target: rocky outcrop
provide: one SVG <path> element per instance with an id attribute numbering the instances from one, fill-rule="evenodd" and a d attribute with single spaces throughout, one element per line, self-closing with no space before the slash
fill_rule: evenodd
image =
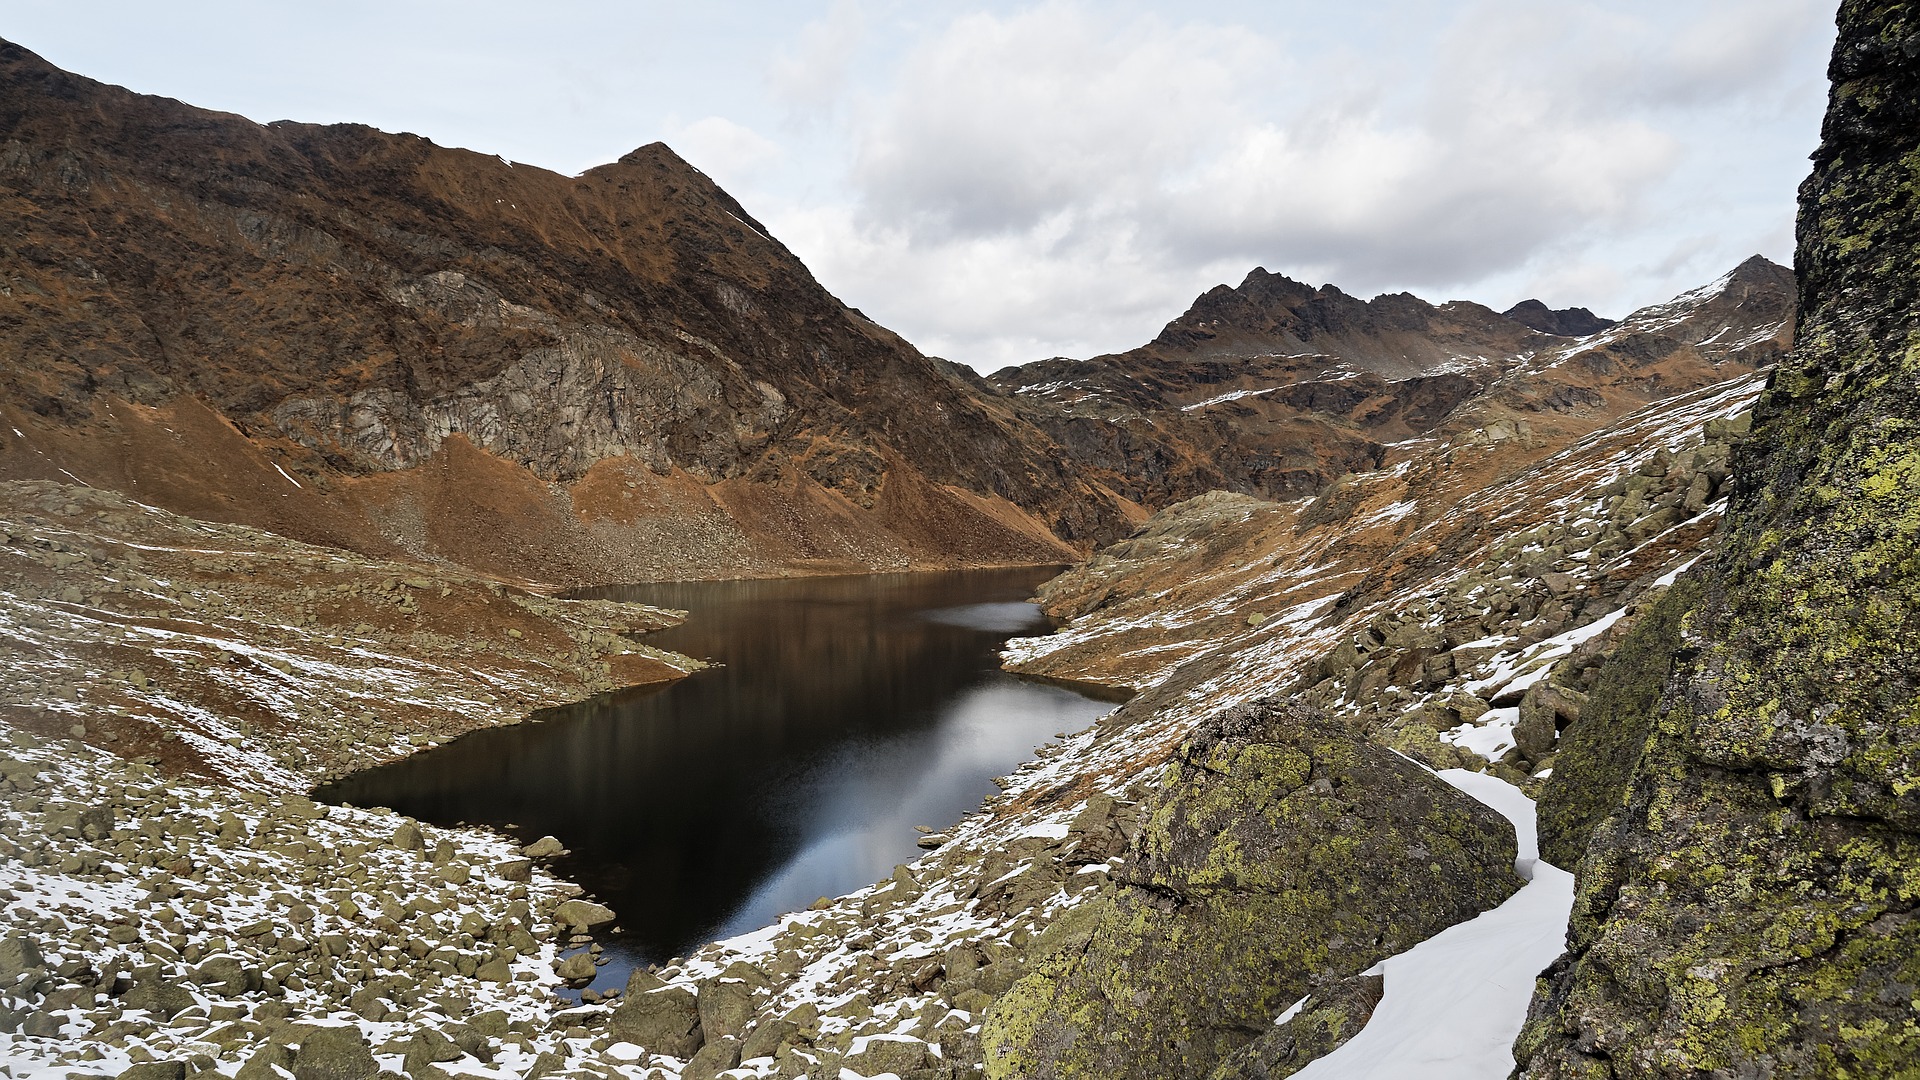
<path id="1" fill-rule="evenodd" d="M 1514 834 L 1505 820 L 1344 723 L 1313 710 L 1266 701 L 1229 710 L 1208 720 L 1183 747 L 1110 894 L 1053 925 L 1035 951 L 1039 966 L 990 1009 L 982 1035 L 990 1077 L 1201 1077 L 1272 1024 L 1273 1018 L 1317 983 L 1335 982 L 1498 903 L 1516 890 Z"/>
<path id="2" fill-rule="evenodd" d="M 1914 363 L 1920 283 L 1911 270 L 1920 241 L 1913 163 L 1920 158 L 1920 11 L 1913 4 L 1848 1 L 1840 9 L 1831 103 L 1799 220 L 1800 341 L 1756 409 L 1753 433 L 1734 458 L 1738 486 L 1716 556 L 1698 572 L 1699 603 L 1680 621 L 1678 648 L 1624 798 L 1595 833 L 1581 864 L 1568 953 L 1547 974 L 1515 1051 L 1521 1076 L 1533 1079 L 1667 1075 L 1883 1077 L 1909 1075 L 1920 1052 L 1914 985 L 1920 982 L 1920 780 L 1920 670 L 1912 651 L 1920 623 L 1920 374 Z"/>

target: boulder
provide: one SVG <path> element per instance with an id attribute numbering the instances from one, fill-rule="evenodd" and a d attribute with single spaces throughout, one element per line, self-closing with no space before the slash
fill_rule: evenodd
<path id="1" fill-rule="evenodd" d="M 31 937 L 15 934 L 0 939 L 0 986 L 9 986 L 22 975 L 29 971 L 44 967 L 44 960 L 36 941 Z"/>
<path id="2" fill-rule="evenodd" d="M 719 1038 L 708 1042 L 695 1052 L 680 1075 L 680 1080 L 714 1080 L 722 1073 L 737 1067 L 740 1063 L 741 1042 L 732 1038 Z"/>
<path id="3" fill-rule="evenodd" d="M 697 997 L 701 1026 L 708 1040 L 738 1036 L 745 1032 L 753 1016 L 752 988 L 744 981 L 722 978 L 704 979 L 699 985 Z"/>
<path id="4" fill-rule="evenodd" d="M 120 1080 L 185 1080 L 187 1073 L 186 1063 L 178 1060 L 156 1061 L 135 1063 L 119 1073 Z"/>
<path id="5" fill-rule="evenodd" d="M 690 1058 L 703 1044 L 704 1038 L 700 1025 L 701 1016 L 696 995 L 683 987 L 665 986 L 651 991 L 626 996 L 612 1014 L 610 1027 L 615 1038 L 637 1044 L 652 1052 L 684 1059 Z"/>
<path id="6" fill-rule="evenodd" d="M 408 1076 L 432 1080 L 435 1074 L 428 1066 L 439 1063 L 455 1061 L 464 1056 L 464 1052 L 444 1034 L 432 1028 L 422 1028 L 417 1030 L 408 1043 L 404 1058 L 403 1070 Z"/>
<path id="7" fill-rule="evenodd" d="M 584 950 L 558 960 L 554 965 L 555 974 L 564 982 L 581 982 L 593 979 L 596 972 L 594 957 Z"/>
<path id="8" fill-rule="evenodd" d="M 922 1068 L 927 1063 L 928 1045 L 921 1040 L 901 1035 L 877 1035 L 857 1038 L 840 1065 L 863 1076 L 872 1077 L 888 1073 L 902 1076 Z"/>
<path id="9" fill-rule="evenodd" d="M 557 838 L 547 835 L 522 848 L 521 853 L 525 856 L 532 859 L 544 859 L 557 857 L 566 853 L 566 849 Z"/>
<path id="10" fill-rule="evenodd" d="M 370 1047 L 358 1028 L 350 1026 L 312 1027 L 303 1026 L 291 1069 L 296 1080 L 372 1080 L 381 1072 Z"/>
<path id="11" fill-rule="evenodd" d="M 168 1020 L 196 1003 L 193 995 L 183 987 L 159 974 L 157 969 L 147 969 L 137 976 L 133 986 L 120 999 L 122 1007 L 131 1010 L 143 1010 L 162 1020 Z"/>
<path id="12" fill-rule="evenodd" d="M 1324 990 L 1316 990 L 1295 1015 L 1282 1024 L 1271 1026 L 1252 1042 L 1225 1058 L 1210 1075 L 1210 1080 L 1283 1080 L 1347 1042 L 1364 1027 L 1383 996 L 1384 982 L 1380 975 L 1361 975 L 1345 979 Z"/>
<path id="13" fill-rule="evenodd" d="M 583 900 L 575 899 L 565 901 L 558 906 L 554 917 L 556 924 L 583 930 L 589 930 L 614 922 L 616 917 L 613 911 L 603 905 Z"/>
<path id="14" fill-rule="evenodd" d="M 1515 744 L 1527 759 L 1537 761 L 1555 752 L 1559 732 L 1577 721 L 1585 701 L 1584 695 L 1542 681 L 1529 688 L 1521 699 L 1519 719 L 1514 729 Z"/>
<path id="15" fill-rule="evenodd" d="M 990 1078 L 1205 1076 L 1327 973 L 1356 972 L 1497 904 L 1517 890 L 1515 834 L 1507 820 L 1337 719 L 1305 706 L 1268 700 L 1228 710 L 1205 721 L 1178 753 L 1127 864 L 1100 897 L 1050 926 L 1031 950 L 1036 964 L 987 1013 L 982 1036 Z"/>
<path id="16" fill-rule="evenodd" d="M 782 1048 L 792 1045 L 800 1038 L 800 1029 L 798 1024 L 786 1018 L 771 1018 L 754 1026 L 744 1039 L 740 1048 L 741 1060 L 746 1061 L 761 1057 L 775 1057 Z"/>

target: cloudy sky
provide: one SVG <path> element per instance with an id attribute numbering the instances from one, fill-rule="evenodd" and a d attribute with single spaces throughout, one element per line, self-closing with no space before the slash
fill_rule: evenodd
<path id="1" fill-rule="evenodd" d="M 1365 296 L 1406 289 L 1434 300 L 1466 297 L 1502 308 L 1530 296 L 1615 316 L 1710 280 L 1754 252 L 1790 261 L 1794 194 L 1818 135 L 1835 0 L 1220 0 L 1204 5 L 1143 0 L 870 0 L 737 2 L 414 0 L 293 2 L 10 0 L 0 33 L 83 75 L 256 118 L 364 122 L 573 174 L 662 139 L 733 192 L 837 294 L 930 352 L 986 369 L 1056 355 L 1084 357 L 1144 343 L 1206 287 L 1239 280 L 1254 265 Z"/>

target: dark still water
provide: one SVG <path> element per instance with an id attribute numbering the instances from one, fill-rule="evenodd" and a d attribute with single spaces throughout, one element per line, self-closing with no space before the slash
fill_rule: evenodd
<path id="1" fill-rule="evenodd" d="M 1113 707 L 1062 688 L 1019 681 L 997 669 L 997 649 L 1009 636 L 1047 630 L 1046 618 L 1024 600 L 1049 571 L 1022 569 L 760 581 L 664 584 L 595 590 L 592 595 L 689 610 L 687 624 L 645 640 L 725 665 L 663 688 L 633 691 L 538 715 L 539 723 L 475 732 L 438 748 L 328 786 L 319 796 L 365 806 L 384 805 L 429 822 L 491 824 L 528 840 L 553 833 L 574 852 L 555 867 L 615 909 L 624 933 L 602 938 L 616 960 L 597 985 L 619 985 L 631 964 L 664 960 L 709 940 L 763 926 L 782 913 L 869 884 L 920 854 L 913 825 L 945 828 L 994 791 L 990 778 L 1010 770 L 1058 732 L 1079 730 Z"/>

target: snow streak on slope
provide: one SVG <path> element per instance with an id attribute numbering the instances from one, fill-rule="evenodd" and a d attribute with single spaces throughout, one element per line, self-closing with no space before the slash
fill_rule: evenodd
<path id="1" fill-rule="evenodd" d="M 1385 982 L 1383 999 L 1362 1031 L 1341 1047 L 1295 1075 L 1301 1080 L 1488 1080 L 1506 1075 L 1512 1068 L 1511 1045 L 1525 1018 L 1536 975 L 1562 952 L 1573 895 L 1573 875 L 1537 859 L 1533 802 L 1515 788 L 1494 777 L 1462 770 L 1443 770 L 1439 777 L 1508 817 L 1520 843 L 1519 869 L 1529 883 L 1497 908 L 1451 928 L 1378 965 Z"/>

